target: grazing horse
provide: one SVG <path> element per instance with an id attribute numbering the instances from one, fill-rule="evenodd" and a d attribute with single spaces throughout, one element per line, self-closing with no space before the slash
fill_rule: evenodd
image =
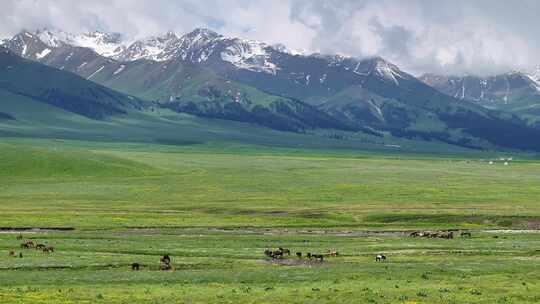
<path id="1" fill-rule="evenodd" d="M 132 263 L 131 265 L 131 269 L 134 271 L 138 271 L 140 268 L 140 264 L 138 263 Z"/>
<path id="2" fill-rule="evenodd" d="M 15 251 L 11 250 L 9 252 L 9 256 L 11 257 L 15 257 L 16 255 Z"/>
<path id="3" fill-rule="evenodd" d="M 319 260 L 321 262 L 323 262 L 324 258 L 324 255 L 320 254 L 313 254 L 312 257 Z"/>
<path id="4" fill-rule="evenodd" d="M 34 248 L 35 246 L 35 245 L 33 241 L 27 241 L 21 244 L 21 248 L 29 249 L 30 248 Z"/>
<path id="5" fill-rule="evenodd" d="M 439 238 L 452 239 L 453 239 L 453 232 L 449 232 L 447 233 L 443 233 L 439 234 Z"/>
<path id="6" fill-rule="evenodd" d="M 471 232 L 461 232 L 460 236 L 462 237 L 466 237 L 471 238 L 472 236 Z"/>
<path id="7" fill-rule="evenodd" d="M 170 255 L 166 254 L 160 258 L 160 270 L 171 270 L 172 268 L 171 264 L 170 266 L 171 260 Z"/>
<path id="8" fill-rule="evenodd" d="M 47 247 L 45 246 L 47 245 L 41 244 L 37 244 L 35 247 L 36 250 L 42 250 Z"/>
<path id="9" fill-rule="evenodd" d="M 169 255 L 167 254 L 163 255 L 160 259 L 160 263 L 169 264 L 170 264 L 171 260 Z"/>
<path id="10" fill-rule="evenodd" d="M 296 252 L 296 256 L 300 259 L 302 258 L 302 252 Z"/>
<path id="11" fill-rule="evenodd" d="M 280 250 L 276 250 L 278 251 L 273 251 L 272 254 L 272 258 L 274 259 L 278 259 L 283 258 L 283 252 Z"/>
<path id="12" fill-rule="evenodd" d="M 384 261 L 386 260 L 386 256 L 382 254 L 377 254 L 379 255 L 376 255 L 375 261 L 378 262 Z"/>
<path id="13" fill-rule="evenodd" d="M 46 247 L 42 249 L 43 253 L 50 253 L 54 252 L 54 247 L 50 246 L 46 246 Z"/>
<path id="14" fill-rule="evenodd" d="M 280 252 L 281 251 L 283 255 L 286 254 L 286 255 L 290 255 L 290 253 L 291 253 L 289 249 L 280 247 L 278 248 Z"/>

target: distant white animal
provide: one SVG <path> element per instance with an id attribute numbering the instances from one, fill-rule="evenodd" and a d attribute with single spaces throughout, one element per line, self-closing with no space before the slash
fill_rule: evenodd
<path id="1" fill-rule="evenodd" d="M 377 254 L 379 255 L 376 255 L 376 259 L 374 259 L 378 262 L 387 260 L 386 259 L 386 256 L 381 254 Z"/>
<path id="2" fill-rule="evenodd" d="M 489 164 L 492 165 L 495 163 L 492 161 L 490 161 Z"/>
<path id="3" fill-rule="evenodd" d="M 508 162 L 505 162 L 504 165 L 507 166 L 508 164 Z"/>

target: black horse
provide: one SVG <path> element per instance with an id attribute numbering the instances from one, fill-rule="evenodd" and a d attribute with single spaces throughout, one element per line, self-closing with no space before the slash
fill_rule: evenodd
<path id="1" fill-rule="evenodd" d="M 320 261 L 321 262 L 323 262 L 324 258 L 324 255 L 320 254 L 312 254 L 312 257 Z"/>

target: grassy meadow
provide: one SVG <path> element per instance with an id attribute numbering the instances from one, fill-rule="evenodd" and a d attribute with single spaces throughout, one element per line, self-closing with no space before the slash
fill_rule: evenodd
<path id="1" fill-rule="evenodd" d="M 308 150 L 259 146 L 215 144 L 173 146 L 149 144 L 106 143 L 4 138 L 0 143 L 0 303 L 438 303 L 540 303 L 540 188 L 540 161 L 525 155 L 515 155 L 507 167 L 500 161 L 489 164 L 499 154 L 477 153 L 432 156 L 421 154 L 379 154 L 366 152 Z M 274 262 L 263 256 L 264 249 L 281 247 L 302 252 L 322 253 L 335 248 L 341 255 L 327 258 L 322 263 L 294 257 Z M 407 237 L 409 231 L 460 229 L 472 231 L 472 238 L 436 239 Z M 55 246 L 55 253 L 46 254 L 32 249 L 20 249 L 19 233 L 26 239 Z M 171 254 L 174 271 L 159 271 L 159 256 L 166 253 Z M 382 252 L 389 258 L 385 263 L 375 263 L 374 256 Z M 129 265 L 134 262 L 142 264 L 141 271 L 131 271 Z M 23 258 L 7 256 L 10 250 L 23 253 Z"/>

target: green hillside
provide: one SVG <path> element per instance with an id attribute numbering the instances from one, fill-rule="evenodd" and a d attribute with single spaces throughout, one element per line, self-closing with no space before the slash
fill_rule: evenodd
<path id="1" fill-rule="evenodd" d="M 17 95 L 54 106 L 93 119 L 102 119 L 108 116 L 126 113 L 126 109 L 142 108 L 143 102 L 133 97 L 125 95 L 84 79 L 72 73 L 59 70 L 37 63 L 23 59 L 0 46 L 0 90 L 5 94 Z"/>

